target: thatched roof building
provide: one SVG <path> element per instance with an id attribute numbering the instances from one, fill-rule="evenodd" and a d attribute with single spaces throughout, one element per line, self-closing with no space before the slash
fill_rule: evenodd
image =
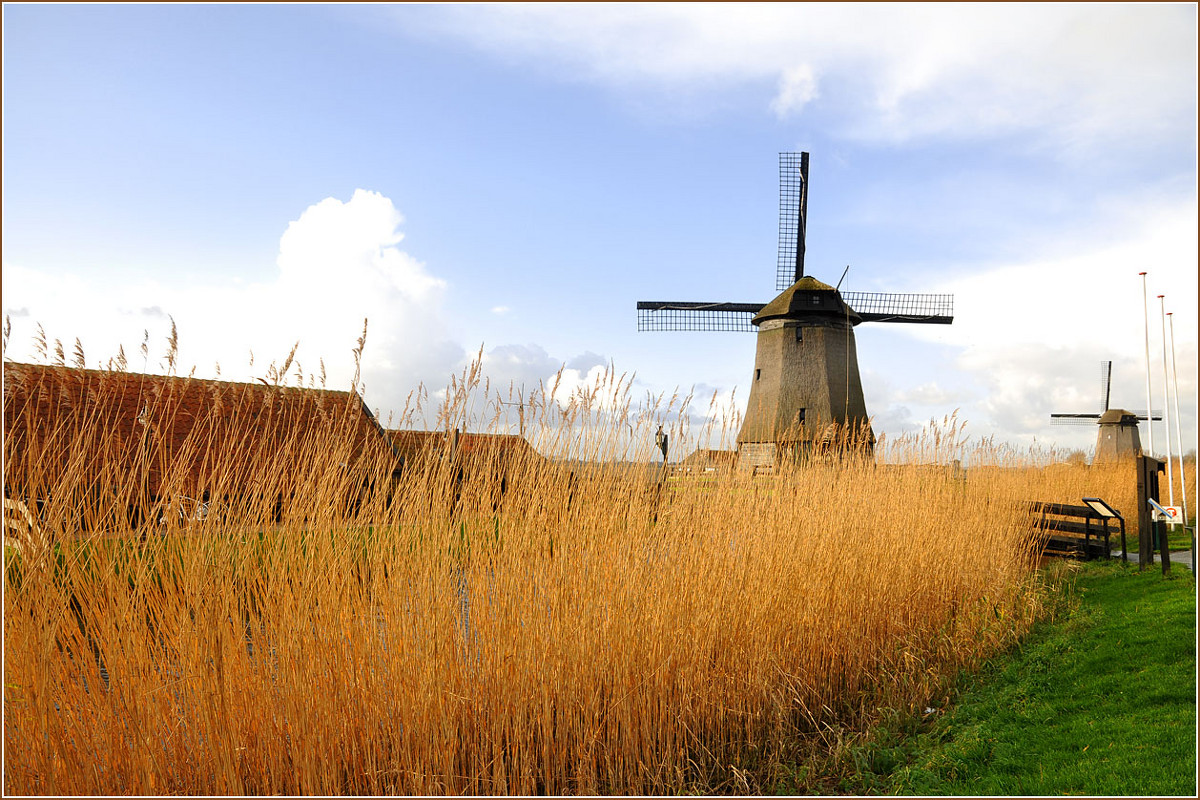
<path id="1" fill-rule="evenodd" d="M 6 495 L 38 500 L 58 491 L 100 490 L 146 501 L 166 492 L 199 496 L 242 494 L 258 490 L 273 492 L 285 474 L 294 485 L 297 473 L 338 470 L 357 484 L 391 476 L 400 461 L 387 436 L 356 393 L 17 363 L 3 364 L 4 478 Z"/>
<path id="2" fill-rule="evenodd" d="M 499 462 L 510 464 L 519 461 L 538 461 L 544 459 L 523 437 L 513 434 L 464 433 L 457 431 L 388 430 L 387 434 L 399 455 L 403 458 L 406 465 L 414 464 L 425 458 L 456 458 L 465 464 L 477 464 Z"/>
<path id="3" fill-rule="evenodd" d="M 704 449 L 698 448 L 679 463 L 679 468 L 688 471 L 704 471 L 717 470 L 721 471 L 734 469 L 737 459 L 737 452 L 730 450 Z"/>

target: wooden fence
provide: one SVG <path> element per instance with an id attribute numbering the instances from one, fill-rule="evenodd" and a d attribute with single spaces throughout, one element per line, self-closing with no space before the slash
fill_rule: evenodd
<path id="1" fill-rule="evenodd" d="M 1123 518 L 1103 517 L 1089 506 L 1039 501 L 1026 504 L 1032 517 L 1031 525 L 1035 535 L 1040 538 L 1042 555 L 1091 559 L 1102 557 L 1110 558 L 1112 553 L 1111 536 L 1116 533 L 1120 533 L 1122 559 L 1127 560 L 1126 532 Z M 1115 530 L 1109 519 L 1115 519 L 1119 524 L 1119 530 Z"/>

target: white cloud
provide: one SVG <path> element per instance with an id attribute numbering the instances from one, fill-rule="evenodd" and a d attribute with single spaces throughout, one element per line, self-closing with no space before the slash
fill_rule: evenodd
<path id="1" fill-rule="evenodd" d="M 554 358 L 540 345 L 532 344 L 526 345 L 508 344 L 495 347 L 485 353 L 482 359 L 482 370 L 493 388 L 506 396 L 511 386 L 515 398 L 518 394 L 526 400 L 531 398 L 543 380 L 561 367 L 564 362 Z"/>
<path id="2" fill-rule="evenodd" d="M 219 362 L 222 379 L 254 380 L 265 375 L 272 360 L 280 364 L 296 341 L 301 342 L 296 357 L 306 376 L 318 374 L 323 359 L 329 388 L 349 388 L 354 369 L 352 353 L 366 318 L 370 321 L 361 377 L 371 407 L 398 410 L 418 382 L 441 388 L 463 359 L 464 349 L 448 336 L 441 315 L 447 283 L 399 248 L 402 217 L 387 197 L 360 189 L 346 202 L 330 197 L 307 208 L 282 234 L 274 279 L 261 283 L 230 282 L 187 285 L 183 280 L 114 285 L 93 277 L 101 271 L 70 275 L 43 273 L 20 265 L 4 264 L 5 309 L 28 309 L 28 315 L 14 320 L 8 357 L 18 360 L 33 358 L 31 340 L 40 322 L 50 337 L 69 343 L 79 336 L 93 368 L 124 347 L 131 369 L 161 369 L 171 315 L 179 328 L 181 373 L 195 366 L 198 377 L 213 377 Z M 144 364 L 139 351 L 144 331 L 148 331 L 150 353 Z"/>
<path id="3" fill-rule="evenodd" d="M 344 365 L 353 365 L 349 355 L 366 319 L 370 322 L 362 369 L 370 404 L 396 408 L 412 386 L 420 382 L 440 389 L 465 355 L 462 346 L 450 339 L 442 319 L 442 305 L 448 285 L 398 246 L 404 235 L 398 230 L 403 218 L 387 197 L 359 189 L 347 203 L 330 197 L 312 206 L 290 224 L 280 241 L 279 278 L 273 289 L 281 294 L 280 324 L 296 338 L 325 343 L 344 343 L 334 358 L 338 378 L 349 382 Z"/>
<path id="4" fill-rule="evenodd" d="M 780 115 L 822 105 L 843 133 L 865 139 L 895 141 L 927 136 L 992 136 L 1012 131 L 1036 132 L 1063 149 L 1090 149 L 1134 132 L 1153 140 L 1167 131 L 1194 130 L 1196 99 L 1196 11 L 1188 5 L 1006 4 L 736 4 L 583 5 L 507 4 L 441 8 L 435 15 L 434 28 L 509 59 L 535 63 L 550 71 L 624 91 L 651 90 L 670 100 L 775 84 L 779 92 L 762 100 Z M 830 89 L 817 99 L 815 75 Z"/>
<path id="5" fill-rule="evenodd" d="M 705 385 L 696 387 L 695 399 L 691 408 L 692 414 L 691 425 L 698 438 L 697 446 L 721 449 L 735 449 L 737 436 L 745 411 L 747 396 L 735 388 L 721 389 Z"/>
<path id="6" fill-rule="evenodd" d="M 423 265 L 397 248 L 404 236 L 398 229 L 403 219 L 390 200 L 378 193 L 358 189 L 348 202 L 327 198 L 305 210 L 300 218 L 290 223 L 281 240 L 277 262 L 280 272 L 278 288 L 294 292 L 300 301 L 310 297 L 316 305 L 329 305 L 330 295 L 319 296 L 313 293 L 314 287 L 322 287 L 323 292 L 334 292 L 337 306 L 352 305 L 366 295 L 380 292 L 416 304 L 439 302 L 446 286 L 445 281 L 429 274 Z"/>
<path id="7" fill-rule="evenodd" d="M 1098 362 L 1113 360 L 1113 407 L 1145 408 L 1145 323 L 1141 271 L 1147 271 L 1152 387 L 1156 409 L 1162 407 L 1161 366 L 1163 342 L 1158 294 L 1166 294 L 1166 306 L 1177 318 L 1175 339 L 1184 440 L 1195 441 L 1196 380 L 1197 212 L 1194 200 L 1172 205 L 1148 205 L 1126 215 L 1127 236 L 1110 243 L 1062 242 L 1056 251 L 1025 262 L 1003 264 L 931 287 L 931 291 L 955 294 L 954 326 L 905 326 L 897 333 L 927 342 L 938 342 L 957 353 L 952 360 L 960 379 L 975 387 L 974 399 L 963 404 L 975 431 L 994 431 L 1013 442 L 1056 441 L 1088 448 L 1094 441 L 1093 429 L 1049 428 L 1050 412 L 1089 412 L 1099 409 Z M 921 387 L 889 396 L 896 402 L 917 402 Z"/>
<path id="8" fill-rule="evenodd" d="M 586 370 L 564 367 L 554 374 L 545 376 L 544 383 L 548 399 L 554 401 L 561 408 L 566 408 L 569 404 L 586 402 L 591 409 L 610 411 L 618 408 L 625 396 L 622 392 L 622 387 L 629 384 L 618 384 L 618 376 L 611 371 L 608 365 L 598 364 Z"/>
<path id="9" fill-rule="evenodd" d="M 779 91 L 771 103 L 771 110 L 780 118 L 798 114 L 809 103 L 819 96 L 816 77 L 811 66 L 806 64 L 785 71 L 781 77 Z"/>
<path id="10" fill-rule="evenodd" d="M 955 294 L 954 340 L 967 345 L 966 364 L 975 356 L 973 348 L 1001 345 L 1026 344 L 1038 347 L 1108 347 L 1117 355 L 1135 355 L 1143 349 L 1142 281 L 1137 273 L 1147 270 L 1149 299 L 1163 293 L 1192 317 L 1197 293 L 1197 209 L 1193 199 L 1182 203 L 1157 205 L 1126 214 L 1127 237 L 1109 244 L 1096 245 L 1080 240 L 1060 242 L 1055 250 L 1027 262 L 1002 264 L 951 280 L 932 290 Z M 916 337 L 941 338 L 942 333 L 919 325 L 909 331 Z"/>
<path id="11" fill-rule="evenodd" d="M 896 402 L 928 406 L 951 406 L 962 401 L 963 397 L 961 393 L 950 391 L 935 381 L 930 381 L 907 390 L 898 391 L 892 399 Z"/>

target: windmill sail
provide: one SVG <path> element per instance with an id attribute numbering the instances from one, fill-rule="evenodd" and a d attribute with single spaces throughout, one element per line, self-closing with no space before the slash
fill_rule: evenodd
<path id="1" fill-rule="evenodd" d="M 638 331 L 718 331 L 753 332 L 757 329 L 750 322 L 764 304 L 755 303 L 681 302 L 661 301 L 639 301 L 637 305 Z"/>
<path id="2" fill-rule="evenodd" d="M 638 301 L 638 331 L 728 331 L 753 332 L 757 329 L 750 322 L 765 304 L 749 303 L 663 301 Z M 840 294 L 845 303 L 860 316 L 863 322 L 881 322 L 929 324 L 950 324 L 953 320 L 953 295 L 941 294 L 881 293 L 845 292 Z"/>
<path id="3" fill-rule="evenodd" d="M 1101 378 L 1101 410 L 1096 413 L 1054 413 L 1050 415 L 1052 425 L 1073 425 L 1096 424 L 1110 409 L 1112 365 L 1112 360 L 1101 362 L 1100 374 Z M 1136 417 L 1140 421 L 1161 421 L 1161 411 L 1127 410 L 1129 414 Z"/>
<path id="4" fill-rule="evenodd" d="M 866 322 L 924 323 L 929 324 L 951 324 L 953 320 L 953 294 L 898 293 L 871 293 L 846 291 L 841 293 L 843 300 Z"/>
<path id="5" fill-rule="evenodd" d="M 780 188 L 779 233 L 777 263 L 777 291 L 783 291 L 804 276 L 804 265 L 808 188 L 808 152 L 796 153 L 779 153 Z"/>
<path id="6" fill-rule="evenodd" d="M 1102 415 L 1098 413 L 1082 413 L 1078 414 L 1060 413 L 1051 413 L 1051 424 L 1060 425 L 1092 425 L 1096 424 Z"/>
<path id="7" fill-rule="evenodd" d="M 1102 400 L 1102 410 L 1105 411 L 1109 410 L 1111 390 L 1112 360 L 1101 362 Z"/>
<path id="8" fill-rule="evenodd" d="M 1104 413 L 1051 413 L 1051 424 L 1060 425 L 1073 425 L 1094 424 L 1103 417 Z M 1136 410 L 1127 410 L 1129 414 L 1135 417 L 1139 421 L 1162 421 L 1162 412 L 1156 411 L 1148 413 L 1144 410 L 1138 409 Z"/>

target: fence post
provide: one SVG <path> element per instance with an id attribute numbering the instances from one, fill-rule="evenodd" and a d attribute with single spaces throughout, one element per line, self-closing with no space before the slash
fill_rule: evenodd
<path id="1" fill-rule="evenodd" d="M 1118 518 L 1119 522 L 1119 531 L 1121 539 L 1122 562 L 1127 562 L 1126 541 L 1126 535 L 1124 519 L 1122 518 Z M 1108 520 L 1106 518 L 1105 522 L 1107 531 Z"/>
<path id="2" fill-rule="evenodd" d="M 1162 571 L 1164 575 L 1168 574 L 1170 566 L 1170 556 L 1166 522 L 1160 518 L 1155 524 L 1156 533 L 1158 534 L 1160 546 L 1160 555 L 1162 562 Z"/>
<path id="3" fill-rule="evenodd" d="M 1136 457 L 1137 509 L 1137 525 L 1139 553 L 1138 558 L 1139 570 L 1144 570 L 1147 562 L 1152 560 L 1150 513 L 1150 509 L 1147 501 L 1149 494 L 1147 483 L 1148 467 L 1148 457 L 1140 455 Z"/>
<path id="4" fill-rule="evenodd" d="M 1152 519 L 1152 513 L 1148 500 L 1153 499 L 1158 502 L 1158 473 L 1163 470 L 1163 462 L 1150 456 L 1141 455 L 1136 458 L 1137 472 L 1138 532 L 1139 552 L 1139 569 L 1143 569 L 1153 562 L 1153 553 L 1156 542 L 1155 537 L 1164 527 L 1160 524 L 1155 524 Z M 1169 571 L 1169 554 L 1164 533 L 1160 548 L 1166 555 L 1163 566 L 1163 572 Z"/>

